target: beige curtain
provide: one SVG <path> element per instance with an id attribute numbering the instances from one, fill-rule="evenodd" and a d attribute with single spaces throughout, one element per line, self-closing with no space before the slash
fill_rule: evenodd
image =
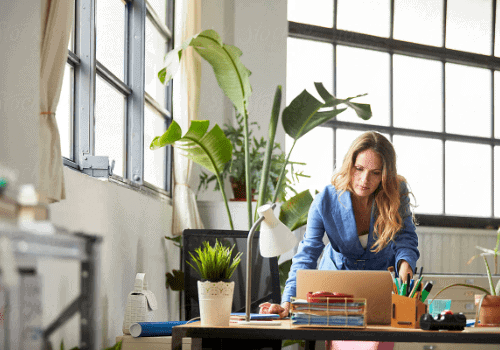
<path id="1" fill-rule="evenodd" d="M 55 202 L 65 199 L 65 193 L 60 138 L 55 117 L 55 112 L 59 99 L 68 52 L 68 44 L 74 13 L 74 0 L 42 0 L 41 15 L 40 79 L 40 117 L 39 140 L 39 192 L 50 202 Z"/>
<path id="2" fill-rule="evenodd" d="M 180 125 L 184 133 L 188 130 L 191 121 L 197 119 L 199 103 L 199 94 L 201 79 L 201 59 L 190 47 L 183 55 L 181 64 L 180 73 L 174 80 L 174 118 Z M 181 235 L 184 229 L 204 228 L 201 220 L 197 206 L 195 195 L 189 184 L 193 162 L 178 153 L 175 148 L 174 153 L 174 179 L 173 202 L 173 219 L 172 234 L 176 236 Z M 201 0 L 182 0 L 176 2 L 176 16 L 178 25 L 175 29 L 176 36 L 175 41 L 177 46 L 201 30 Z"/>

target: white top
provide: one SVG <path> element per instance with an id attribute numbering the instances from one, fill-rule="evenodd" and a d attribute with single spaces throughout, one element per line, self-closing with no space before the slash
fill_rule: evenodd
<path id="1" fill-rule="evenodd" d="M 361 244 L 364 249 L 366 249 L 368 240 L 368 234 L 363 234 L 365 235 L 358 236 Z"/>

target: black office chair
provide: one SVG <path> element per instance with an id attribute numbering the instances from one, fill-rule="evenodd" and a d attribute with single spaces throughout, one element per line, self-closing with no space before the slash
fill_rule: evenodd
<path id="1" fill-rule="evenodd" d="M 197 285 L 199 277 L 190 265 L 185 262 L 191 258 L 188 252 L 194 253 L 195 249 L 201 246 L 203 241 L 208 241 L 212 246 L 217 240 L 231 246 L 235 245 L 234 252 L 244 252 L 241 262 L 231 278 L 235 283 L 235 290 L 233 301 L 232 312 L 245 312 L 246 292 L 246 256 L 248 231 L 187 229 L 183 231 L 181 259 L 181 266 L 184 273 L 184 289 L 183 293 L 184 309 L 184 320 L 189 320 L 199 316 L 199 309 Z M 260 255 L 258 241 L 259 235 L 257 231 L 254 237 L 252 264 L 252 279 L 251 312 L 258 313 L 260 304 L 264 302 L 280 303 L 281 297 L 278 264 L 277 258 L 264 258 Z M 274 350 L 281 349 L 281 340 L 246 342 L 242 342 L 238 340 L 222 342 L 218 339 L 204 339 L 201 347 L 206 348 L 222 349 L 222 348 L 243 350 L 244 349 L 265 349 L 270 348 Z"/>

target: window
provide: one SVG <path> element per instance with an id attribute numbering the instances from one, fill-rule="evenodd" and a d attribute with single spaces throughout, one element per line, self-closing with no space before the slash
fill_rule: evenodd
<path id="1" fill-rule="evenodd" d="M 163 57 L 173 46 L 173 0 L 108 0 L 104 1 L 90 0 L 76 1 L 75 18 L 60 100 L 56 114 L 61 138 L 62 152 L 64 164 L 81 170 L 86 173 L 96 175 L 95 169 L 104 169 L 106 163 L 113 164 L 113 179 L 131 184 L 135 187 L 148 188 L 168 195 L 171 190 L 171 160 L 172 150 L 168 147 L 154 152 L 149 150 L 149 145 L 154 137 L 163 133 L 171 122 L 172 108 L 171 98 L 172 90 L 170 85 L 163 86 L 157 78 L 157 73 L 163 66 Z M 103 170 L 98 176 L 107 174 Z"/>
<path id="2" fill-rule="evenodd" d="M 287 104 L 304 88 L 315 93 L 313 82 L 321 81 L 334 94 L 342 98 L 368 93 L 357 101 L 372 104 L 373 117 L 367 122 L 360 120 L 352 111 L 347 111 L 313 131 L 297 142 L 291 159 L 307 163 L 305 172 L 312 177 L 301 181 L 299 190 L 320 190 L 329 183 L 336 165 L 340 164 L 352 140 L 366 130 L 377 130 L 392 140 L 398 155 L 398 172 L 407 178 L 417 202 L 416 214 L 420 222 L 472 222 L 471 226 L 500 225 L 500 76 L 499 29 L 496 0 L 443 0 L 437 1 L 409 0 L 315 0 L 305 8 L 299 0 L 288 0 L 289 33 L 287 51 Z M 320 159 L 310 159 L 311 149 L 325 149 Z"/>

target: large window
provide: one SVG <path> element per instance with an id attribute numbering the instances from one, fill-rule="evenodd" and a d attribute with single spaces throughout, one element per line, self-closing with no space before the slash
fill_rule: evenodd
<path id="1" fill-rule="evenodd" d="M 299 189 L 321 190 L 330 180 L 336 165 L 340 165 L 347 150 L 354 138 L 366 130 L 376 130 L 387 136 L 394 144 L 398 157 L 398 172 L 407 178 L 417 202 L 416 214 L 425 222 L 459 222 L 478 226 L 499 225 L 500 215 L 500 49 L 497 38 L 499 30 L 496 0 L 438 0 L 434 1 L 414 0 L 311 0 L 306 7 L 301 0 L 288 0 L 289 35 L 287 53 L 287 104 L 304 88 L 314 94 L 313 82 L 323 82 L 327 89 L 342 98 L 368 93 L 357 101 L 372 104 L 373 117 L 365 123 L 349 110 L 341 114 L 337 118 L 314 130 L 296 144 L 292 158 L 307 163 L 306 173 L 312 177 L 301 182 Z M 310 154 L 322 154 L 318 159 L 310 158 Z"/>
<path id="2" fill-rule="evenodd" d="M 157 72 L 162 68 L 164 56 L 173 46 L 173 0 L 108 0 L 104 1 L 90 0 L 75 0 L 75 20 L 68 50 L 68 57 L 59 105 L 56 114 L 60 134 L 64 164 L 73 167 L 93 176 L 106 176 L 106 164 L 114 164 L 112 178 L 139 188 L 149 188 L 169 195 L 171 183 L 171 148 L 167 147 L 153 152 L 148 147 L 154 136 L 161 135 L 167 128 L 171 120 L 172 107 L 171 98 L 171 85 L 163 86 L 157 78 Z"/>

